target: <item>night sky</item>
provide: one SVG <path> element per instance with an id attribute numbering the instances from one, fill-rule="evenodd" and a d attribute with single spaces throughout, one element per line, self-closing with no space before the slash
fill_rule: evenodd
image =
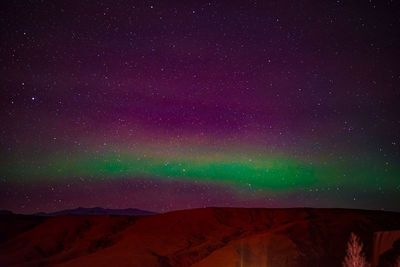
<path id="1" fill-rule="evenodd" d="M 212 206 L 261 207 L 331 207 L 400 210 L 400 2 L 392 1 L 123 1 L 10 1 L 1 1 L 0 14 L 1 32 L 0 69 L 0 208 L 20 213 L 30 213 L 80 207 L 137 208 L 160 212 L 172 210 Z"/>

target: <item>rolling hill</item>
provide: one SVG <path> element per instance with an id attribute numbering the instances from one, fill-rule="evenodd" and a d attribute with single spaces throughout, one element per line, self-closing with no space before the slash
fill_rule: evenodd
<path id="1" fill-rule="evenodd" d="M 8 266 L 50 266 L 221 266 L 340 266 L 345 254 L 347 241 L 350 233 L 355 232 L 362 240 L 367 258 L 371 259 L 373 233 L 378 231 L 400 229 L 400 214 L 391 212 L 358 210 L 297 208 L 289 209 L 204 208 L 200 209 L 176 211 L 152 216 L 81 215 L 61 215 L 52 217 L 24 216 L 27 221 L 37 218 L 30 228 L 21 228 L 20 233 L 10 236 L 0 244 L 0 264 Z M 8 223 L 12 225 L 13 218 L 8 218 Z"/>

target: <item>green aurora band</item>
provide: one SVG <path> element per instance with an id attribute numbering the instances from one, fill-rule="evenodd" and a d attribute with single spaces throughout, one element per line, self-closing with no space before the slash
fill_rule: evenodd
<path id="1" fill-rule="evenodd" d="M 256 190 L 266 190 L 283 191 L 304 190 L 310 188 L 328 188 L 345 187 L 349 189 L 363 188 L 369 190 L 374 190 L 378 188 L 393 189 L 399 186 L 396 177 L 400 177 L 400 171 L 396 164 L 390 166 L 384 162 L 372 161 L 368 163 L 364 160 L 340 161 L 307 161 L 276 155 L 254 156 L 220 153 L 216 155 L 183 153 L 172 156 L 168 154 L 151 155 L 140 153 L 107 153 L 100 156 L 88 155 L 79 155 L 72 157 L 56 157 L 31 161 L 27 163 L 15 162 L 2 167 L 2 173 L 16 181 L 35 182 L 44 181 L 48 179 L 71 179 L 78 177 L 84 177 L 94 179 L 117 179 L 122 177 L 141 178 L 150 177 L 160 179 L 167 179 L 171 178 L 189 182 L 198 181 L 210 182 L 242 188 L 250 187 Z"/>

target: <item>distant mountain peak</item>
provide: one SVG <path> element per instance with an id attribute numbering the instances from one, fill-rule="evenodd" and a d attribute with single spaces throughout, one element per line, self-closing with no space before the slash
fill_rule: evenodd
<path id="1" fill-rule="evenodd" d="M 86 207 L 77 207 L 79 208 L 63 210 L 55 212 L 45 213 L 46 212 L 41 212 L 33 214 L 33 215 L 42 216 L 46 216 L 69 215 L 116 215 L 137 216 L 146 216 L 158 214 L 156 213 L 151 211 L 147 211 L 133 208 L 121 209 L 108 209 L 100 207 L 84 208 Z"/>
<path id="2" fill-rule="evenodd" d="M 11 215 L 14 213 L 12 211 L 6 210 L 0 210 L 0 215 Z"/>

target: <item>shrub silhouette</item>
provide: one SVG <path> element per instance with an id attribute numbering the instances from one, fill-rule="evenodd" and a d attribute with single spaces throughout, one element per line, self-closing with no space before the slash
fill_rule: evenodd
<path id="1" fill-rule="evenodd" d="M 358 236 L 353 233 L 351 233 L 350 238 L 347 244 L 347 250 L 345 258 L 343 263 L 343 267 L 366 267 L 368 266 L 365 258 L 365 256 L 363 252 L 362 253 L 363 245 Z"/>

